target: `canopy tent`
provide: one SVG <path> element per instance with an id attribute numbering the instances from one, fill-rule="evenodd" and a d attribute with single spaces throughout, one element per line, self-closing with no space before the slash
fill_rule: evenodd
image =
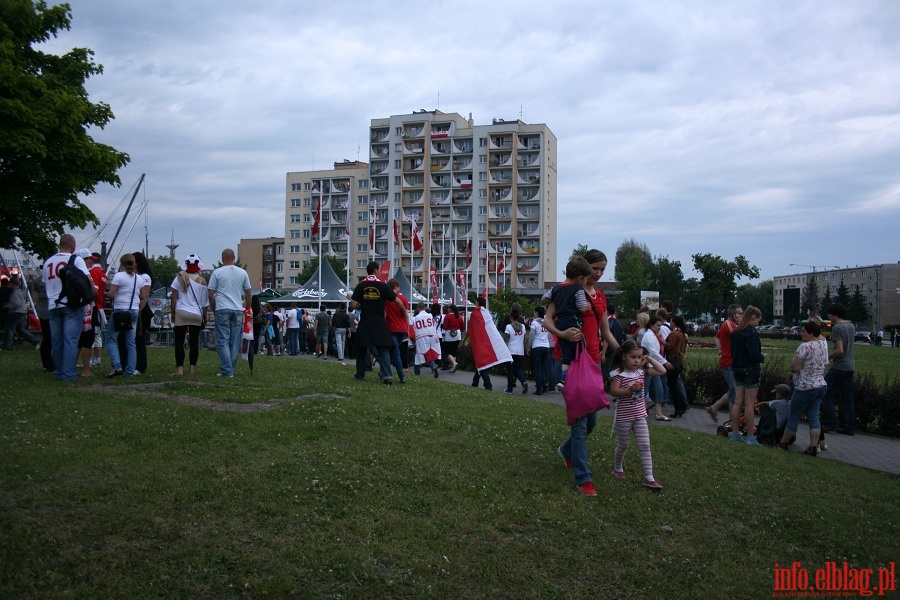
<path id="1" fill-rule="evenodd" d="M 251 295 L 258 296 L 260 301 L 265 303 L 272 299 L 275 299 L 279 297 L 279 294 L 274 290 L 270 288 L 265 288 L 261 290 L 258 288 L 251 288 Z"/>
<path id="2" fill-rule="evenodd" d="M 438 302 L 443 305 L 455 304 L 461 308 L 471 308 L 476 305 L 464 298 L 465 291 L 457 288 L 453 277 L 446 276 L 441 291 L 441 295 Z"/>
<path id="3" fill-rule="evenodd" d="M 410 281 L 406 277 L 403 272 L 399 267 L 394 274 L 394 278 L 400 283 L 400 292 L 405 296 L 412 306 L 414 306 L 419 302 L 430 303 L 429 299 L 414 289 Z"/>
<path id="4" fill-rule="evenodd" d="M 306 283 L 298 288 L 278 298 L 270 300 L 269 304 L 286 304 L 307 302 L 318 303 L 344 303 L 349 302 L 348 297 L 353 292 L 352 288 L 348 290 L 346 284 L 339 279 L 328 260 L 320 260 L 318 269 Z M 321 271 L 321 289 L 319 285 Z"/>

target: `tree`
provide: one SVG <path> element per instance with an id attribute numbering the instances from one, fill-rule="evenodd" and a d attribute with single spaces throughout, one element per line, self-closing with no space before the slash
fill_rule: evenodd
<path id="1" fill-rule="evenodd" d="M 522 308 L 523 316 L 529 318 L 532 316 L 535 305 L 534 301 L 524 297 L 511 290 L 510 288 L 504 287 L 488 297 L 488 304 L 489 310 L 497 316 L 496 320 L 498 327 L 508 315 L 511 308 L 514 303 L 518 303 Z"/>
<path id="2" fill-rule="evenodd" d="M 845 308 L 848 308 L 850 303 L 850 292 L 842 278 L 837 291 L 837 295 L 835 299 L 835 303 L 839 304 Z"/>
<path id="3" fill-rule="evenodd" d="M 639 256 L 646 272 L 651 274 L 653 270 L 653 261 L 649 249 L 646 245 L 632 238 L 624 241 L 617 249 L 615 256 L 615 277 L 617 281 L 621 280 L 619 273 L 620 265 L 624 264 L 627 256 L 631 254 L 635 254 Z"/>
<path id="4" fill-rule="evenodd" d="M 572 251 L 570 256 L 584 256 L 588 252 L 589 248 L 586 244 L 578 244 Z"/>
<path id="5" fill-rule="evenodd" d="M 621 262 L 617 259 L 616 268 L 616 287 L 620 292 L 617 308 L 620 315 L 632 315 L 639 302 L 641 290 L 649 290 L 653 281 L 651 273 L 645 263 L 641 254 L 632 252 L 625 255 Z"/>
<path id="6" fill-rule="evenodd" d="M 306 283 L 317 271 L 319 264 L 319 258 L 315 257 L 310 260 L 299 274 L 297 280 L 301 285 Z M 341 281 L 345 280 L 346 272 L 347 269 L 345 260 L 326 254 L 326 258 Z M 356 282 L 350 282 L 352 287 Z"/>
<path id="7" fill-rule="evenodd" d="M 806 315 L 818 315 L 820 306 L 818 297 L 819 295 L 818 284 L 815 280 L 814 276 L 810 275 L 807 280 L 802 292 L 801 309 L 801 316 Z"/>
<path id="8" fill-rule="evenodd" d="M 70 28 L 71 12 L 68 3 L 48 8 L 45 2 L 28 0 L 0 2 L 0 121 L 3 125 L 0 148 L 0 247 L 13 247 L 17 242 L 25 251 L 46 257 L 56 250 L 56 236 L 68 229 L 99 224 L 97 217 L 78 197 L 91 194 L 99 182 L 122 185 L 116 172 L 130 161 L 128 155 L 104 144 L 97 143 L 88 133 L 89 128 L 103 129 L 114 117 L 108 104 L 90 102 L 84 85 L 87 78 L 102 73 L 102 66 L 94 63 L 91 49 L 76 48 L 61 56 L 41 52 L 33 47 Z"/>
<path id="9" fill-rule="evenodd" d="M 867 304 L 859 286 L 854 286 L 854 291 L 847 306 L 847 319 L 855 323 L 863 323 L 869 321 L 871 317 Z"/>
<path id="10" fill-rule="evenodd" d="M 676 307 L 687 320 L 697 320 L 702 318 L 707 311 L 708 304 L 701 299 L 699 279 L 694 278 L 689 278 L 683 281 L 680 302 Z"/>
<path id="11" fill-rule="evenodd" d="M 719 256 L 706 253 L 706 254 L 693 254 L 694 270 L 703 274 L 700 283 L 701 293 L 713 309 L 723 308 L 731 303 L 735 295 L 736 289 L 736 278 L 743 276 L 754 279 L 759 277 L 759 268 L 751 266 L 745 257 L 741 255 L 737 256 L 733 261 L 726 260 Z"/>
<path id="12" fill-rule="evenodd" d="M 153 256 L 148 259 L 155 279 L 154 284 L 158 287 L 164 287 L 168 291 L 169 287 L 177 274 L 181 271 L 181 267 L 177 261 L 169 256 Z"/>
<path id="13" fill-rule="evenodd" d="M 831 295 L 831 291 L 830 286 L 826 285 L 825 288 L 825 293 L 822 300 L 821 305 L 823 312 L 830 306 L 834 304 L 834 300 Z"/>
<path id="14" fill-rule="evenodd" d="M 748 283 L 738 287 L 736 293 L 736 303 L 744 307 L 751 305 L 755 306 L 761 310 L 764 321 L 771 321 L 774 315 L 774 284 L 773 280 L 767 280 L 755 285 Z"/>
<path id="15" fill-rule="evenodd" d="M 670 300 L 675 304 L 676 308 L 680 306 L 680 297 L 684 279 L 681 267 L 680 261 L 674 260 L 670 260 L 667 255 L 662 257 L 657 257 L 654 263 L 653 273 L 653 277 L 655 281 L 655 289 L 660 293 L 660 300 Z"/>

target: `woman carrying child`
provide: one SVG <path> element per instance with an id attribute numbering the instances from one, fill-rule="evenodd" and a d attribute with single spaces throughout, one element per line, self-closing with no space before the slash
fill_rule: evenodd
<path id="1" fill-rule="evenodd" d="M 614 354 L 611 366 L 610 392 L 617 400 L 614 419 L 617 437 L 613 475 L 621 479 L 625 477 L 623 466 L 624 455 L 628 448 L 632 432 L 635 436 L 644 473 L 643 485 L 653 490 L 662 490 L 661 484 L 654 479 L 650 443 L 649 428 L 646 421 L 648 415 L 644 395 L 644 384 L 645 376 L 663 376 L 667 371 L 657 360 L 646 354 L 646 349 L 640 347 L 632 340 L 626 340 Z"/>

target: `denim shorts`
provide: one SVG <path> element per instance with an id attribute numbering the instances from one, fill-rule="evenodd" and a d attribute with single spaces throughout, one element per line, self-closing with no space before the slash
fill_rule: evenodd
<path id="1" fill-rule="evenodd" d="M 732 369 L 736 386 L 738 387 L 751 388 L 758 388 L 760 385 L 760 369 L 756 366 L 755 368 L 745 369 Z"/>

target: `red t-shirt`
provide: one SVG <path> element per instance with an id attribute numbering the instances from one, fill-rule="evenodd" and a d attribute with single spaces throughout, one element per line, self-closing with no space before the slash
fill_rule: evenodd
<path id="1" fill-rule="evenodd" d="M 597 290 L 594 296 L 587 294 L 589 301 L 593 304 L 593 308 L 581 313 L 582 320 L 583 324 L 582 329 L 586 350 L 595 363 L 599 363 L 603 360 L 600 350 L 600 325 L 596 317 L 603 318 L 603 314 L 607 309 L 607 300 L 604 294 L 601 290 Z"/>
<path id="2" fill-rule="evenodd" d="M 101 309 L 104 307 L 107 281 L 107 275 L 100 265 L 93 265 L 89 270 L 92 281 L 98 292 L 98 296 L 95 303 L 97 307 Z"/>
<path id="3" fill-rule="evenodd" d="M 393 301 L 385 303 L 385 317 L 390 333 L 408 333 L 408 322 L 403 316 L 400 310 Z M 410 304 L 403 294 L 398 291 L 396 295 L 402 302 L 408 312 Z"/>
<path id="4" fill-rule="evenodd" d="M 732 363 L 730 335 L 735 328 L 735 324 L 730 320 L 726 320 L 720 327 L 715 336 L 720 342 L 721 354 L 720 356 L 719 367 L 729 367 Z"/>

